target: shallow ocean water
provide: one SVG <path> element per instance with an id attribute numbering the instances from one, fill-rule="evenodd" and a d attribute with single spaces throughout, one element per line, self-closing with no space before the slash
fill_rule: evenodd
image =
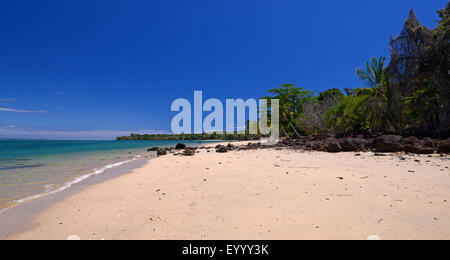
<path id="1" fill-rule="evenodd" d="M 74 183 L 81 181 L 95 174 L 102 174 L 106 168 L 111 168 L 135 160 L 140 157 L 151 155 L 146 150 L 153 146 L 166 147 L 174 146 L 178 141 L 0 141 L 0 210 L 32 198 L 48 193 L 53 193 L 68 188 Z M 197 144 L 199 142 L 183 142 L 189 145 Z"/>

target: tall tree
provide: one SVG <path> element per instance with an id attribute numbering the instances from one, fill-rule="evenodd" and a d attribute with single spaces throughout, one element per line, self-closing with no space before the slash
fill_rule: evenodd
<path id="1" fill-rule="evenodd" d="M 286 83 L 288 84 L 283 84 L 278 88 L 268 90 L 273 95 L 269 97 L 265 97 L 265 99 L 278 99 L 280 103 L 280 125 L 282 132 L 289 135 L 290 134 L 300 135 L 297 128 L 295 127 L 302 111 L 303 106 L 308 100 L 312 98 L 313 92 L 305 90 L 301 87 L 298 87 L 292 84 Z"/>
<path id="2" fill-rule="evenodd" d="M 386 77 L 385 57 L 381 57 L 378 59 L 373 57 L 370 62 L 366 63 L 366 69 L 360 68 L 356 69 L 356 73 L 359 78 L 367 84 L 367 87 L 372 88 L 371 92 L 373 92 L 373 96 L 380 97 L 386 97 L 387 78 Z"/>

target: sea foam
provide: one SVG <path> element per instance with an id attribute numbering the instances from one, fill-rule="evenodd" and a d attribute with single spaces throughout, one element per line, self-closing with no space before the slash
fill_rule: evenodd
<path id="1" fill-rule="evenodd" d="M 93 176 L 102 174 L 103 173 L 107 170 L 112 168 L 126 164 L 136 160 L 142 156 L 138 155 L 133 158 L 129 160 L 123 161 L 116 163 L 106 165 L 100 169 L 96 169 L 92 172 L 91 173 L 74 178 L 71 182 L 67 182 L 62 186 L 54 190 L 49 190 L 49 188 L 53 185 L 46 185 L 45 189 L 47 190 L 39 194 L 26 197 L 22 199 L 16 200 L 13 202 L 17 203 L 21 203 L 25 202 L 42 197 L 54 194 L 65 190 L 71 187 L 76 184 L 81 182 Z M 7 210 L 8 209 L 3 209 L 5 210 L 0 210 L 0 214 Z"/>

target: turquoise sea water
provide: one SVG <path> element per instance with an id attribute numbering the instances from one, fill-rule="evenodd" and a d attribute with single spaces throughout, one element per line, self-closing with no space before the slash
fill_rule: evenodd
<path id="1" fill-rule="evenodd" d="M 154 146 L 165 147 L 175 146 L 178 141 L 0 141 L 0 210 L 28 198 L 41 194 L 52 192 L 67 188 L 72 184 L 83 180 L 93 174 L 101 174 L 106 169 L 149 155 L 147 149 Z M 199 142 L 183 142 L 189 145 L 194 145 Z"/>

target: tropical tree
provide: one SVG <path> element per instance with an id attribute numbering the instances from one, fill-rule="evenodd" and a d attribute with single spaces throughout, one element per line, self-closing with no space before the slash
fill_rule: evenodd
<path id="1" fill-rule="evenodd" d="M 301 136 L 298 130 L 295 126 L 297 125 L 303 106 L 306 102 L 312 98 L 313 92 L 305 90 L 301 87 L 296 87 L 295 85 L 287 83 L 288 84 L 283 84 L 278 88 L 268 90 L 273 95 L 268 97 L 264 97 L 264 99 L 278 99 L 280 106 L 279 110 L 280 114 L 280 126 L 281 130 L 284 135 L 294 135 Z M 267 103 L 270 105 L 270 102 Z"/>
<path id="2" fill-rule="evenodd" d="M 382 97 L 386 100 L 386 90 L 388 81 L 386 75 L 387 75 L 386 71 L 385 62 L 386 58 L 382 57 L 378 59 L 373 57 L 370 62 L 366 63 L 366 69 L 360 68 L 356 68 L 356 74 L 360 79 L 366 83 L 369 88 L 367 91 L 370 92 L 372 96 L 378 97 Z"/>
<path id="3" fill-rule="evenodd" d="M 337 98 L 335 99 L 340 99 L 345 96 L 344 95 L 341 90 L 336 88 L 331 88 L 333 89 L 329 89 L 323 92 L 320 92 L 318 97 L 318 101 L 323 101 L 332 98 L 332 99 Z"/>
<path id="4" fill-rule="evenodd" d="M 330 116 L 328 122 L 328 126 L 335 131 L 335 135 L 349 135 L 359 133 L 369 128 L 365 119 L 365 116 L 361 108 L 361 104 L 365 101 L 365 97 L 360 96 L 356 95 L 347 95 L 341 99 L 338 105 L 330 110 Z"/>
<path id="5" fill-rule="evenodd" d="M 301 130 L 307 134 L 328 134 L 335 128 L 328 123 L 334 115 L 331 113 L 332 109 L 336 108 L 344 97 L 344 95 L 340 89 L 333 88 L 319 93 L 319 96 L 312 98 L 306 102 L 303 106 L 298 126 Z"/>

